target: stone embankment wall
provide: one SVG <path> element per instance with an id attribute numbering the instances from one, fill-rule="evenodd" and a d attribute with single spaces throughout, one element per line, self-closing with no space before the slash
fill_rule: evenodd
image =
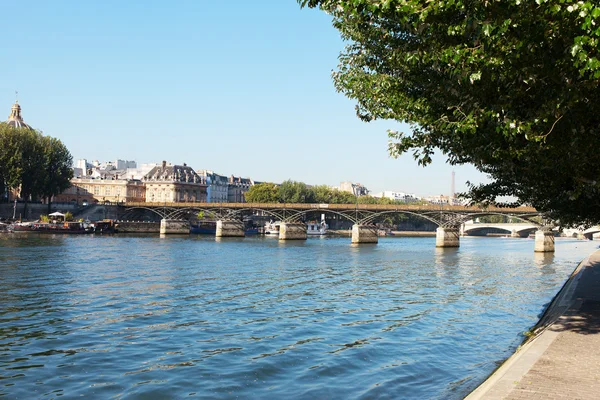
<path id="1" fill-rule="evenodd" d="M 131 221 L 117 221 L 116 224 L 115 231 L 118 233 L 160 233 L 160 222 Z"/>

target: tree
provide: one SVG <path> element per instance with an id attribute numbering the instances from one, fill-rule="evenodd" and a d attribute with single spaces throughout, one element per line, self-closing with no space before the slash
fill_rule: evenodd
<path id="1" fill-rule="evenodd" d="M 71 154 L 61 141 L 55 138 L 43 136 L 40 138 L 43 149 L 43 160 L 44 168 L 41 172 L 39 190 L 41 196 L 47 200 L 48 204 L 48 213 L 50 213 L 52 197 L 62 192 L 71 186 L 70 180 L 73 176 L 73 169 L 71 168 L 73 161 Z"/>
<path id="2" fill-rule="evenodd" d="M 305 183 L 290 180 L 286 180 L 280 185 L 278 189 L 278 196 L 280 201 L 286 203 L 314 203 L 313 194 Z"/>
<path id="3" fill-rule="evenodd" d="M 410 132 L 390 132 L 389 152 L 395 157 L 410 151 L 420 166 L 428 165 L 435 150 L 440 150 L 451 164 L 472 164 L 493 179 L 489 184 L 471 185 L 469 195 L 474 202 L 495 203 L 500 196 L 515 196 L 511 205 L 528 203 L 564 224 L 600 224 L 600 165 L 596 157 L 600 144 L 600 108 L 598 44 L 600 33 L 600 7 L 591 1 L 547 0 L 526 1 L 518 0 L 489 1 L 447 0 L 428 2 L 417 0 L 298 0 L 302 7 L 319 7 L 330 14 L 347 45 L 340 57 L 339 70 L 332 75 L 336 88 L 357 102 L 357 114 L 362 120 L 389 119 L 410 124 Z"/>
<path id="4" fill-rule="evenodd" d="M 253 186 L 249 188 L 245 195 L 246 201 L 252 203 L 273 203 L 279 201 L 278 192 L 278 188 L 276 184 L 270 183 L 261 183 Z"/>
<path id="5" fill-rule="evenodd" d="M 24 215 L 27 215 L 27 202 L 38 197 L 45 197 L 50 201 L 51 196 L 58 194 L 70 186 L 70 180 L 72 176 L 72 158 L 66 147 L 57 139 L 45 136 L 39 132 L 26 128 L 15 128 L 0 122 L 0 177 L 8 190 L 19 189 L 20 196 L 25 202 Z"/>

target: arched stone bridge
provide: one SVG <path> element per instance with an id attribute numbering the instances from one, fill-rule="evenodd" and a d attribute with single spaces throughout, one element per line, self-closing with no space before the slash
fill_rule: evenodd
<path id="1" fill-rule="evenodd" d="M 260 213 L 271 216 L 275 219 L 281 221 L 280 239 L 307 239 L 304 225 L 301 221 L 305 219 L 307 214 L 316 212 L 339 216 L 353 222 L 352 243 L 376 243 L 378 239 L 374 223 L 378 218 L 390 214 L 405 214 L 417 216 L 437 224 L 436 247 L 459 247 L 459 228 L 465 222 L 481 216 L 500 215 L 519 219 L 531 224 L 531 218 L 542 216 L 532 207 L 505 208 L 495 207 L 421 205 L 336 204 L 272 203 L 145 203 L 120 204 L 125 214 L 140 209 L 148 210 L 160 216 L 166 226 L 169 221 L 177 221 L 188 220 L 190 216 L 203 212 L 217 219 L 217 236 L 240 236 L 240 225 L 244 215 Z M 552 250 L 538 250 L 541 251 L 554 251 L 552 236 Z M 546 229 L 546 241 L 550 240 Z M 164 232 L 168 233 L 167 227 Z"/>
<path id="2" fill-rule="evenodd" d="M 473 234 L 479 231 L 492 229 L 502 231 L 514 237 L 528 237 L 532 233 L 542 228 L 542 225 L 537 223 L 478 223 L 471 220 L 464 223 L 461 227 L 461 234 L 466 235 Z"/>

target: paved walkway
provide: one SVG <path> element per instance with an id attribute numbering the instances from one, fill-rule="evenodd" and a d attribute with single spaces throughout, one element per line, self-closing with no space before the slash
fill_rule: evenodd
<path id="1" fill-rule="evenodd" d="M 541 399 L 600 400 L 600 250 L 582 262 L 549 308 L 536 330 L 537 336 L 521 348 L 477 389 L 465 399 L 471 400 L 484 399 L 530 400 Z"/>

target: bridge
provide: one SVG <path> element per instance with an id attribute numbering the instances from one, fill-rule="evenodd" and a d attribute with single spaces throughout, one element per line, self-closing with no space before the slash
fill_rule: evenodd
<path id="1" fill-rule="evenodd" d="M 464 223 L 461 227 L 461 234 L 466 235 L 474 234 L 479 231 L 492 230 L 500 231 L 507 234 L 511 235 L 511 237 L 527 237 L 532 233 L 543 227 L 539 224 L 535 223 L 479 223 L 471 220 Z"/>
<path id="2" fill-rule="evenodd" d="M 242 220 L 245 215 L 261 214 L 270 216 L 276 220 L 281 221 L 279 240 L 306 239 L 306 226 L 303 222 L 310 213 L 321 213 L 338 216 L 352 222 L 352 244 L 378 243 L 377 227 L 373 224 L 380 218 L 387 215 L 400 214 L 413 215 L 428 220 L 438 226 L 436 233 L 436 247 L 459 247 L 459 228 L 466 222 L 481 216 L 500 215 L 519 219 L 530 225 L 540 226 L 531 219 L 543 215 L 531 207 L 520 207 L 514 208 L 438 205 L 424 205 L 336 204 L 276 203 L 202 203 L 168 202 L 160 203 L 145 202 L 120 204 L 123 216 L 136 210 L 148 210 L 161 217 L 161 233 L 182 233 L 189 228 L 189 218 L 201 212 L 217 219 L 217 237 L 244 236 Z M 554 238 L 549 227 L 536 231 L 536 251 L 554 251 Z"/>

